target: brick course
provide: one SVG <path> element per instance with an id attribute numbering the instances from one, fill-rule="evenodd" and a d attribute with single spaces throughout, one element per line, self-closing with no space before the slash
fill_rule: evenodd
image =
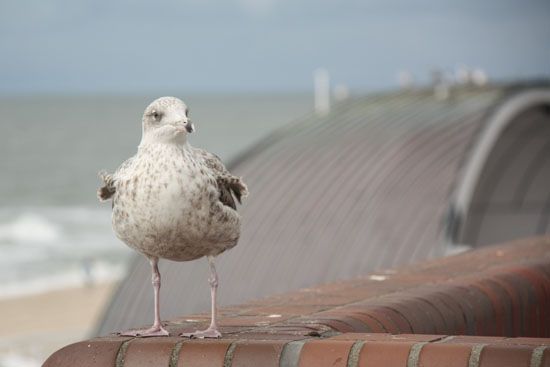
<path id="1" fill-rule="evenodd" d="M 222 310 L 221 329 L 225 338 L 217 340 L 192 340 L 175 337 L 155 338 L 125 338 L 110 336 L 72 344 L 53 354 L 45 363 L 45 367 L 56 366 L 224 366 L 390 366 L 550 366 L 550 237 L 526 240 L 478 250 L 409 267 L 382 272 L 369 276 L 278 295 Z M 204 315 L 191 315 L 168 322 L 166 326 L 172 335 L 205 326 L 209 319 Z"/>

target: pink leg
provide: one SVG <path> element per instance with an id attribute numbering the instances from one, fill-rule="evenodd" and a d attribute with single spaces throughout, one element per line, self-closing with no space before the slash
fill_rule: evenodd
<path id="1" fill-rule="evenodd" d="M 152 281 L 154 292 L 154 321 L 153 325 L 149 329 L 131 330 L 122 333 L 119 335 L 128 336 L 139 336 L 143 337 L 154 336 L 168 336 L 169 334 L 167 330 L 163 326 L 160 319 L 160 308 L 159 295 L 161 283 L 161 278 L 160 273 L 158 267 L 158 258 L 154 257 L 149 258 L 152 269 Z"/>
<path id="2" fill-rule="evenodd" d="M 211 322 L 209 327 L 205 330 L 200 331 L 196 331 L 192 333 L 183 333 L 179 335 L 185 337 L 198 338 L 217 338 L 221 337 L 221 333 L 218 331 L 217 322 L 217 309 L 216 296 L 218 284 L 218 278 L 214 262 L 214 256 L 207 256 L 210 269 L 210 274 L 209 281 L 211 292 Z"/>

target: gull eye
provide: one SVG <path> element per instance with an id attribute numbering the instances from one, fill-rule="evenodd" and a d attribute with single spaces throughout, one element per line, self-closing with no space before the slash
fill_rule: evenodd
<path id="1" fill-rule="evenodd" d="M 150 114 L 151 118 L 152 116 L 155 121 L 160 121 L 162 118 L 162 113 L 159 112 L 155 110 L 152 110 Z"/>

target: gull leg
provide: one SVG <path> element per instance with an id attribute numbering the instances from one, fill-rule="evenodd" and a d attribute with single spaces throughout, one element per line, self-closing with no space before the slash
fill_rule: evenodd
<path id="1" fill-rule="evenodd" d="M 121 333 L 120 335 L 127 336 L 139 336 L 143 337 L 154 336 L 168 336 L 169 334 L 167 330 L 163 326 L 160 319 L 160 307 L 159 295 L 161 283 L 161 278 L 160 273 L 158 267 L 158 258 L 154 257 L 148 258 L 152 268 L 152 281 L 154 293 L 154 322 L 152 326 L 147 329 L 131 330 Z"/>
<path id="2" fill-rule="evenodd" d="M 207 257 L 210 269 L 210 274 L 209 281 L 211 293 L 211 322 L 209 327 L 205 330 L 200 331 L 196 331 L 192 333 L 183 333 L 179 335 L 185 337 L 198 338 L 218 338 L 222 336 L 218 329 L 217 322 L 217 307 L 216 298 L 218 283 L 218 278 L 214 262 L 214 256 L 209 256 Z"/>

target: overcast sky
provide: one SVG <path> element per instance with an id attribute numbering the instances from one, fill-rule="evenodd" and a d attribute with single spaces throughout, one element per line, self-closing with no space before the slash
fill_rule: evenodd
<path id="1" fill-rule="evenodd" d="M 491 78 L 523 78 L 550 75 L 550 0 L 544 0 L 275 0 L 178 0 L 143 1 L 137 0 L 0 0 L 0 93 L 149 93 L 169 90 L 196 92 L 310 91 L 312 70 L 320 66 L 328 68 L 334 82 L 348 84 L 352 89 L 373 90 L 395 86 L 397 71 L 409 69 L 418 79 L 425 81 L 430 70 L 436 67 L 451 71 L 460 64 L 484 68 Z"/>

